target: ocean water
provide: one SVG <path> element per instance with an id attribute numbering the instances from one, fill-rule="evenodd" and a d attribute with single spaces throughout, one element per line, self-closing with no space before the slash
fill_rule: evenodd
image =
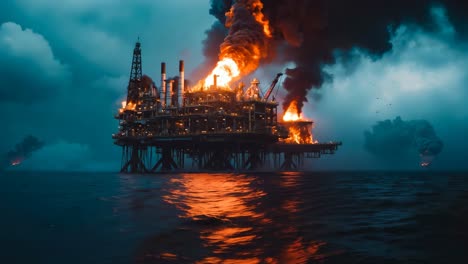
<path id="1" fill-rule="evenodd" d="M 111 173 L 39 173 L 3 172 L 0 176 L 0 263 L 260 263 L 468 263 L 468 173 L 424 172 L 345 172 L 221 174 L 126 175 Z"/>

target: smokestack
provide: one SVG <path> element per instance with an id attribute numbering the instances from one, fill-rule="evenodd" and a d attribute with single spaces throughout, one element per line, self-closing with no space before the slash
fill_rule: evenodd
<path id="1" fill-rule="evenodd" d="M 161 62 L 161 94 L 160 98 L 163 99 L 164 97 L 164 101 L 162 103 L 162 107 L 165 107 L 166 105 L 167 92 L 166 89 L 166 66 L 165 62 Z"/>
<path id="2" fill-rule="evenodd" d="M 167 104 L 171 107 L 175 106 L 174 105 L 173 99 L 174 95 L 174 90 L 173 86 L 174 80 L 170 80 L 169 83 L 168 89 L 167 90 L 169 91 L 166 91 L 166 103 L 167 101 L 167 97 L 168 93 L 170 93 L 169 104 Z"/>
<path id="3" fill-rule="evenodd" d="M 184 88 L 185 82 L 184 84 L 185 79 L 184 74 L 184 62 L 185 61 L 181 60 L 179 62 L 179 89 L 177 95 L 178 93 L 178 107 L 182 106 L 183 99 L 184 93 Z"/>
<path id="4" fill-rule="evenodd" d="M 213 83 L 214 89 L 217 89 L 217 79 L 218 75 L 214 74 L 213 76 L 214 82 Z"/>

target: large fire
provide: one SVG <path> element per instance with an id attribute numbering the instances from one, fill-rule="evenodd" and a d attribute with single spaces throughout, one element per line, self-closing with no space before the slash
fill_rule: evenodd
<path id="1" fill-rule="evenodd" d="M 208 89 L 212 87 L 228 89 L 231 82 L 256 70 L 260 64 L 260 60 L 268 56 L 268 43 L 267 39 L 271 39 L 272 33 L 268 21 L 262 12 L 263 4 L 260 0 L 249 0 L 247 1 L 237 1 L 226 14 L 226 21 L 225 26 L 230 29 L 229 34 L 221 45 L 219 53 L 219 60 L 214 68 L 207 77 L 206 77 L 195 86 L 191 91 L 198 91 Z M 258 29 L 255 26 L 246 30 L 238 26 L 240 23 L 257 25 Z M 247 18 L 244 13 L 238 10 L 247 10 L 250 14 Z"/>
<path id="2" fill-rule="evenodd" d="M 288 122 L 293 121 L 297 121 L 302 120 L 302 115 L 300 114 L 299 113 L 296 101 L 292 101 L 288 108 L 286 110 L 283 116 L 283 121 Z"/>
<path id="3" fill-rule="evenodd" d="M 224 58 L 218 62 L 216 66 L 206 79 L 205 78 L 204 85 L 206 87 L 211 87 L 214 83 L 214 75 L 216 75 L 217 82 L 217 86 L 222 87 L 228 87 L 228 85 L 232 80 L 240 75 L 240 71 L 237 64 L 233 59 L 229 58 Z"/>
<path id="4" fill-rule="evenodd" d="M 271 30 L 269 24 L 269 22 L 265 17 L 262 11 L 263 7 L 263 3 L 259 0 L 255 0 L 250 3 L 251 4 L 250 8 L 252 13 L 252 15 L 259 24 L 262 25 L 264 34 L 271 39 L 272 35 Z M 229 27 L 232 25 L 228 22 L 232 20 L 234 16 L 234 6 L 231 7 L 231 8 L 226 14 L 227 19 L 228 23 L 227 26 Z"/>
<path id="5" fill-rule="evenodd" d="M 299 144 L 314 144 L 318 143 L 318 141 L 313 139 L 313 136 L 308 126 L 298 125 L 301 123 L 297 123 L 288 127 L 289 134 L 288 138 L 284 139 L 285 144 L 286 143 Z"/>
<path id="6" fill-rule="evenodd" d="M 315 144 L 319 142 L 313 139 L 313 135 L 311 129 L 312 122 L 303 119 L 302 114 L 299 113 L 296 101 L 292 101 L 286 110 L 283 116 L 283 121 L 286 122 L 289 134 L 288 133 L 288 138 L 284 139 L 284 143 L 305 144 Z M 310 122 L 310 125 L 307 123 Z"/>

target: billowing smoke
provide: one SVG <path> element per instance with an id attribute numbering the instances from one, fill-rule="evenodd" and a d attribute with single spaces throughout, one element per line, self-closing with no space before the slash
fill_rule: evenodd
<path id="1" fill-rule="evenodd" d="M 394 160 L 417 152 L 421 158 L 421 166 L 429 166 L 433 158 L 441 152 L 443 148 L 443 142 L 437 136 L 434 129 L 428 121 L 424 120 L 419 120 L 403 121 L 400 117 L 396 117 L 393 121 L 389 120 L 381 121 L 374 125 L 371 131 L 364 131 L 365 141 L 365 149 L 376 156 L 386 159 Z"/>
<path id="2" fill-rule="evenodd" d="M 228 1 L 212 1 L 212 9 L 209 11 L 220 20 L 229 31 L 221 44 L 211 52 L 207 52 L 207 61 L 210 61 L 216 52 L 218 59 L 216 65 L 208 76 L 198 86 L 196 90 L 211 86 L 215 84 L 214 78 L 217 80 L 217 85 L 224 87 L 234 80 L 241 76 L 245 76 L 256 70 L 259 66 L 261 61 L 268 57 L 270 49 L 271 30 L 267 21 L 262 13 L 263 5 L 260 0 L 238 0 L 232 2 L 232 6 L 227 6 Z M 204 43 L 207 47 L 212 47 L 211 38 L 219 41 L 219 30 L 213 31 L 217 29 L 217 24 L 214 24 L 211 31 L 207 33 L 209 37 Z M 215 12 L 220 12 L 225 10 L 224 17 Z"/>
<path id="3" fill-rule="evenodd" d="M 258 0 L 237 0 L 226 14 L 227 20 L 226 18 L 225 24 L 229 29 L 229 33 L 220 47 L 220 59 L 225 58 L 232 58 L 237 64 L 242 74 L 247 74 L 257 69 L 261 60 L 267 56 L 268 52 L 268 37 L 265 33 L 265 28 L 260 23 L 261 6 L 257 5 L 261 2 Z"/>
<path id="4" fill-rule="evenodd" d="M 0 170 L 10 166 L 15 166 L 20 164 L 24 160 L 30 157 L 32 153 L 42 148 L 44 143 L 37 138 L 31 135 L 25 137 L 22 141 L 15 146 L 14 149 L 5 154 L 3 160 L 1 165 L 0 163 Z"/>
<path id="5" fill-rule="evenodd" d="M 266 45 L 273 46 L 277 53 L 268 52 L 268 57 L 259 63 L 269 63 L 272 59 L 277 63 L 286 63 L 293 62 L 295 67 L 286 71 L 286 78 L 283 84 L 288 93 L 284 102 L 284 106 L 288 106 L 292 100 L 297 100 L 300 112 L 309 89 L 320 88 L 326 77 L 321 66 L 335 64 L 335 52 L 339 51 L 346 63 L 346 56 L 353 48 L 358 48 L 377 58 L 391 49 L 390 37 L 401 24 L 417 24 L 428 30 L 435 29 L 435 25 L 431 17 L 430 9 L 438 5 L 445 8 L 449 19 L 460 36 L 466 36 L 468 32 L 468 1 L 448 0 L 418 0 L 414 1 L 396 0 L 357 0 L 353 1 L 339 0 L 263 0 L 264 7 L 262 11 L 269 23 L 273 36 Z M 248 3 L 253 1 L 241 0 L 236 1 L 220 0 L 212 0 L 210 13 L 216 17 L 222 25 L 226 23 L 225 14 L 229 9 L 231 4 Z M 220 28 L 214 27 L 207 33 L 208 37 L 205 42 L 206 47 L 216 44 L 219 39 Z M 231 28 L 243 33 L 252 30 L 243 22 Z M 212 50 L 206 53 L 207 57 L 212 58 L 218 55 L 218 50 Z"/>

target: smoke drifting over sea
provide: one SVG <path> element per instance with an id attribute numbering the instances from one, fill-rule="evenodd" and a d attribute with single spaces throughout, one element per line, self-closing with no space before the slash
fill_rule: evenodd
<path id="1" fill-rule="evenodd" d="M 374 155 L 385 159 L 392 160 L 405 157 L 412 154 L 416 150 L 419 154 L 421 158 L 421 166 L 427 166 L 431 164 L 432 159 L 442 151 L 443 147 L 443 142 L 436 134 L 431 124 L 425 120 L 419 120 L 403 121 L 399 116 L 392 121 L 390 120 L 381 121 L 374 125 L 371 131 L 365 131 L 364 135 L 365 139 L 365 149 Z"/>
<path id="2" fill-rule="evenodd" d="M 15 166 L 20 164 L 24 160 L 30 157 L 32 153 L 40 149 L 45 145 L 37 138 L 31 135 L 25 137 L 22 141 L 15 146 L 14 149 L 5 154 L 3 160 L 1 165 L 0 163 L 0 170 L 10 166 Z"/>
<path id="3" fill-rule="evenodd" d="M 298 102 L 300 112 L 309 90 L 320 88 L 327 76 L 321 68 L 325 65 L 333 65 L 336 61 L 335 53 L 339 51 L 346 63 L 347 53 L 356 48 L 360 49 L 377 58 L 393 48 L 390 42 L 391 36 L 401 24 L 416 24 L 428 30 L 435 28 L 430 12 L 431 8 L 440 5 L 446 9 L 447 16 L 460 36 L 466 36 L 468 31 L 467 22 L 468 2 L 452 0 L 436 1 L 429 0 L 409 1 L 396 0 L 375 1 L 369 0 L 346 1 L 338 0 L 318 1 L 296 0 L 262 0 L 264 5 L 262 11 L 272 31 L 272 38 L 263 37 L 262 41 L 267 41 L 266 45 L 272 49 L 265 53 L 267 56 L 260 59 L 260 65 L 274 61 L 276 63 L 294 63 L 295 67 L 287 70 L 283 86 L 288 92 L 284 101 L 283 107 L 287 107 L 294 100 Z M 207 31 L 207 38 L 204 42 L 205 47 L 204 52 L 208 63 L 216 62 L 220 51 L 211 47 L 219 47 L 222 37 L 232 38 L 231 32 L 223 31 L 219 26 L 227 24 L 226 15 L 233 5 L 248 4 L 254 1 L 240 0 L 212 0 L 210 13 L 218 19 L 211 29 Z"/>

